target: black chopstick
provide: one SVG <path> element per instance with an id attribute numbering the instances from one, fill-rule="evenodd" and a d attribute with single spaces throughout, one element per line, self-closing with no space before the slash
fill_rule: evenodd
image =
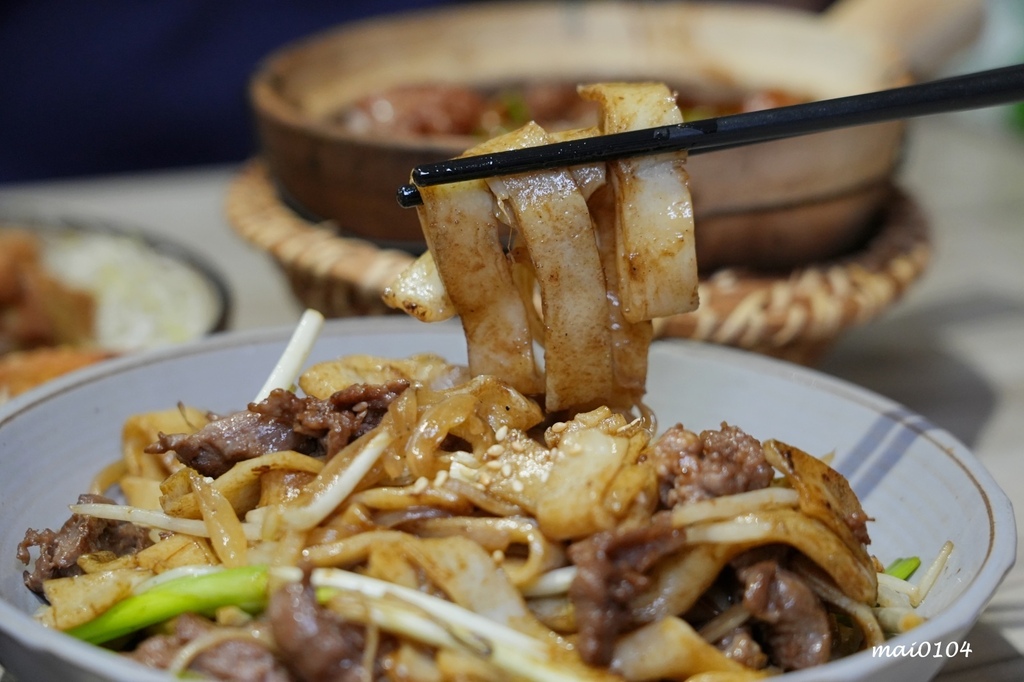
<path id="1" fill-rule="evenodd" d="M 686 150 L 690 155 L 829 130 L 925 115 L 980 108 L 1024 100 L 1024 63 L 1000 68 L 881 91 L 621 133 L 586 138 L 516 150 L 459 158 L 418 166 L 412 170 L 412 184 L 402 186 L 397 193 L 398 204 L 408 208 L 423 203 L 416 186 L 426 186 L 660 153 Z"/>

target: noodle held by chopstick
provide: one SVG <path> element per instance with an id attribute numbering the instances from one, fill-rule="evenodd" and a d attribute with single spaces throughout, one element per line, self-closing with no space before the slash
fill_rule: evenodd
<path id="1" fill-rule="evenodd" d="M 421 188 L 423 204 L 418 211 L 431 255 L 420 258 L 387 289 L 385 301 L 422 319 L 440 319 L 444 315 L 421 309 L 426 301 L 439 305 L 446 297 L 431 293 L 431 263 L 436 263 L 438 276 L 432 287 L 444 289 L 463 321 L 472 373 L 485 366 L 527 393 L 543 392 L 548 411 L 587 409 L 603 404 L 629 408 L 640 403 L 646 381 L 647 349 L 653 337 L 652 318 L 691 311 L 697 306 L 697 277 L 692 208 L 681 152 L 596 166 L 562 168 Z M 534 122 L 472 148 L 469 155 L 542 145 L 550 142 L 682 121 L 671 92 L 661 83 L 591 85 L 579 88 L 581 95 L 602 105 L 602 126 L 550 134 Z M 528 390 L 534 365 L 531 346 L 524 339 L 529 319 L 519 314 L 534 305 L 534 286 L 539 296 L 541 315 L 539 344 L 544 347 L 544 374 L 540 390 Z M 506 259 L 501 256 L 496 236 L 504 226 L 511 230 L 512 247 Z"/>

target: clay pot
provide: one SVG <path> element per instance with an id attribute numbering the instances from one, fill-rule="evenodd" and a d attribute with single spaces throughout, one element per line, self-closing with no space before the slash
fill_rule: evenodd
<path id="1" fill-rule="evenodd" d="M 652 79 L 715 97 L 766 90 L 781 91 L 799 99 L 816 100 L 883 89 L 909 83 L 971 39 L 981 22 L 982 0 L 841 0 L 822 15 L 763 5 L 678 2 L 487 2 L 353 23 L 304 39 L 269 56 L 252 76 L 251 97 L 263 154 L 283 198 L 314 218 L 333 221 L 343 233 L 414 251 L 424 248 L 416 213 L 398 206 L 394 194 L 415 165 L 456 156 L 475 142 L 465 137 L 373 139 L 344 130 L 331 117 L 367 94 L 401 85 L 444 82 L 483 87 L 540 80 L 571 82 Z M 704 272 L 727 266 L 788 268 L 841 254 L 862 241 L 898 165 L 906 124 L 898 121 L 834 131 L 696 156 L 688 160 L 696 216 L 698 261 Z"/>

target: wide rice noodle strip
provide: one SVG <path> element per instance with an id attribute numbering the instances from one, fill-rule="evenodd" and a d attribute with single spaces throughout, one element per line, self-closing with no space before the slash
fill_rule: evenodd
<path id="1" fill-rule="evenodd" d="M 748 549 L 769 544 L 786 544 L 799 551 L 820 568 L 852 599 L 867 604 L 874 604 L 877 584 L 873 569 L 864 567 L 844 543 L 822 523 L 793 509 L 778 509 L 749 513 L 728 521 L 719 521 L 686 526 L 687 542 L 696 545 L 660 563 L 652 574 L 649 586 L 632 601 L 632 611 L 643 620 L 653 620 L 688 611 L 731 559 Z"/>
<path id="2" fill-rule="evenodd" d="M 464 368 L 450 363 L 438 355 L 430 353 L 421 353 L 402 358 L 393 358 L 367 354 L 352 354 L 315 364 L 306 370 L 299 378 L 299 387 L 308 395 L 325 400 L 336 392 L 357 384 L 382 384 L 395 380 L 406 380 L 414 384 L 421 384 L 434 390 L 443 390 L 463 383 L 467 378 Z"/>
<path id="3" fill-rule="evenodd" d="M 511 226 L 517 230 L 528 250 L 540 290 L 543 312 L 546 380 L 545 405 L 548 411 L 601 404 L 615 393 L 611 360 L 605 280 L 586 202 L 570 172 L 564 168 L 492 178 L 487 180 Z M 536 124 L 528 124 L 519 129 L 478 146 L 475 152 L 482 153 L 542 145 L 551 142 L 547 133 Z"/>
<path id="4" fill-rule="evenodd" d="M 849 547 L 865 566 L 871 566 L 872 562 L 863 543 L 858 540 L 851 529 L 850 522 L 864 523 L 867 516 L 847 479 L 821 460 L 797 448 L 777 440 L 771 439 L 764 442 L 764 454 L 770 464 L 786 475 L 792 486 L 799 494 L 799 509 L 805 514 L 820 521 L 831 529 Z"/>
<path id="5" fill-rule="evenodd" d="M 517 516 L 525 514 L 525 510 L 513 502 L 499 496 L 493 491 L 488 488 L 481 488 L 475 483 L 471 483 L 467 477 L 468 471 L 474 471 L 469 467 L 453 462 L 449 477 L 444 483 L 445 488 L 452 491 L 481 511 L 497 516 Z"/>
<path id="6" fill-rule="evenodd" d="M 780 487 L 769 487 L 760 489 L 716 497 L 675 506 L 671 512 L 672 524 L 678 528 L 696 523 L 730 518 L 755 511 L 784 507 L 796 507 L 799 502 L 799 494 L 790 488 Z"/>
<path id="7" fill-rule="evenodd" d="M 213 481 L 211 487 L 228 500 L 237 515 L 243 515 L 255 507 L 259 501 L 261 493 L 261 477 L 269 471 L 290 471 L 317 474 L 322 470 L 324 464 L 321 460 L 293 451 L 280 451 L 263 455 L 236 463 L 226 472 Z M 201 514 L 199 502 L 194 492 L 187 492 L 181 495 L 165 495 L 160 501 L 163 511 L 170 515 L 185 518 L 200 518 Z M 177 477 L 180 473 L 171 476 Z"/>
<path id="8" fill-rule="evenodd" d="M 636 322 L 695 310 L 698 303 L 697 285 L 698 281 L 692 204 L 687 184 L 688 176 L 683 166 L 685 156 L 681 152 L 632 158 L 608 163 L 608 174 L 614 191 L 619 230 L 618 257 L 619 290 L 625 319 Z M 601 132 L 608 134 L 682 122 L 682 115 L 670 90 L 662 83 L 605 83 L 579 87 L 581 97 L 600 103 L 602 111 Z"/>
<path id="9" fill-rule="evenodd" d="M 418 257 L 413 263 L 403 270 L 391 284 L 384 289 L 383 296 L 384 303 L 393 309 L 401 310 L 423 322 L 437 322 L 450 319 L 457 314 L 456 308 L 442 284 L 432 252 L 428 250 Z"/>
<path id="10" fill-rule="evenodd" d="M 35 616 L 36 621 L 52 629 L 65 630 L 81 625 L 98 616 L 120 601 L 130 596 L 134 587 L 152 576 L 152 572 L 132 567 L 110 570 L 68 577 L 46 580 L 43 585 L 44 593 L 49 606 L 42 607 Z"/>
<path id="11" fill-rule="evenodd" d="M 140 476 L 124 475 L 118 482 L 127 505 L 143 508 L 157 510 L 161 509 L 161 500 L 162 492 L 160 486 L 160 481 Z"/>
<path id="12" fill-rule="evenodd" d="M 378 427 L 350 444 L 337 454 L 308 486 L 295 506 L 284 506 L 280 508 L 280 516 L 288 528 L 295 530 L 307 530 L 316 526 L 333 513 L 356 488 L 381 457 L 394 438 L 389 429 Z M 338 468 L 334 466 L 335 462 L 341 463 Z M 265 530 L 275 531 L 273 527 Z"/>
<path id="13" fill-rule="evenodd" d="M 863 565 L 845 543 L 823 523 L 796 510 L 788 509 L 778 509 L 750 513 L 731 520 L 687 526 L 687 542 L 735 545 L 777 543 L 790 545 L 801 552 L 830 576 L 852 598 L 863 603 L 874 604 L 877 590 L 876 574 L 873 567 Z"/>
<path id="14" fill-rule="evenodd" d="M 548 537 L 560 540 L 581 538 L 603 530 L 610 530 L 632 514 L 635 519 L 649 519 L 656 496 L 656 480 L 651 460 L 641 458 L 647 441 L 644 434 L 611 435 L 598 427 L 566 429 L 558 445 L 559 452 L 546 484 L 538 490 L 536 504 L 536 517 L 540 527 Z"/>
<path id="15" fill-rule="evenodd" d="M 573 165 L 569 170 L 587 201 L 594 229 L 606 282 L 613 371 L 618 391 L 608 399 L 618 398 L 621 403 L 630 406 L 639 402 L 645 391 L 648 360 L 648 349 L 653 338 L 653 325 L 652 321 L 631 322 L 624 317 L 619 287 L 618 264 L 618 222 L 614 191 L 607 184 L 607 164 Z M 574 140 L 598 135 L 602 132 L 595 127 L 550 133 L 551 142 Z"/>
<path id="16" fill-rule="evenodd" d="M 503 430 L 519 429 L 524 431 L 541 423 L 544 419 L 544 414 L 537 403 L 511 388 L 501 379 L 495 376 L 476 376 L 460 386 L 450 389 L 449 394 L 454 395 L 468 393 L 477 399 L 476 412 L 486 423 L 494 433 Z M 471 436 L 467 434 L 457 434 L 471 441 Z"/>
<path id="17" fill-rule="evenodd" d="M 473 507 L 461 495 L 445 486 L 428 485 L 421 489 L 415 485 L 408 486 L 377 486 L 360 491 L 352 495 L 349 500 L 350 505 L 358 504 L 374 510 L 392 511 L 425 506 L 457 513 L 467 513 Z"/>
<path id="18" fill-rule="evenodd" d="M 708 544 L 704 544 L 679 552 L 664 560 L 655 567 L 648 587 L 633 600 L 630 610 L 640 621 L 654 621 L 688 611 L 712 585 L 728 562 L 747 547 Z"/>
<path id="19" fill-rule="evenodd" d="M 156 455 L 144 452 L 147 447 L 158 440 L 159 433 L 179 433 L 192 434 L 207 424 L 210 420 L 208 414 L 196 408 L 183 405 L 169 409 L 135 414 L 128 417 L 124 423 L 121 436 L 122 456 L 127 466 L 127 475 L 161 481 L 169 474 L 184 466 L 172 454 Z"/>
<path id="20" fill-rule="evenodd" d="M 624 313 L 617 272 L 619 236 L 617 227 L 616 210 L 610 189 L 606 187 L 596 193 L 589 203 L 604 271 L 606 276 L 609 323 L 613 369 L 616 384 L 619 389 L 620 399 L 631 404 L 637 404 L 645 393 L 648 364 L 648 351 L 654 335 L 652 321 L 629 322 Z"/>
<path id="21" fill-rule="evenodd" d="M 448 296 L 458 313 L 466 336 L 469 369 L 472 375 L 500 375 L 524 394 L 536 394 L 542 391 L 542 378 L 533 356 L 532 343 L 525 306 L 513 283 L 510 266 L 500 241 L 501 222 L 497 219 L 493 198 L 484 182 L 478 180 L 420 188 L 423 203 L 417 210 L 427 245 L 434 257 L 440 279 Z M 470 154 L 483 153 L 477 147 L 466 152 Z"/>
<path id="22" fill-rule="evenodd" d="M 703 639 L 685 620 L 675 617 L 668 617 L 640 628 L 620 638 L 615 645 L 611 668 L 629 681 L 670 679 L 683 680 L 700 673 L 729 673 L 729 680 L 754 680 L 766 677 L 767 673 L 752 670 L 729 658 L 717 648 Z"/>
<path id="23" fill-rule="evenodd" d="M 520 297 L 526 305 L 529 326 L 531 334 L 535 343 L 543 348 L 544 342 L 544 325 L 542 317 L 540 294 L 537 285 L 536 275 L 526 247 L 522 240 L 515 231 L 510 231 L 509 236 L 508 256 L 511 266 L 513 279 Z"/>
<path id="24" fill-rule="evenodd" d="M 248 542 L 242 525 L 228 499 L 194 470 L 189 469 L 189 481 L 199 506 L 203 520 L 209 530 L 209 535 L 214 552 L 223 565 L 228 568 L 235 568 L 247 564 Z"/>
<path id="25" fill-rule="evenodd" d="M 102 468 L 93 478 L 87 491 L 92 494 L 103 495 L 112 486 L 125 478 L 130 476 L 128 473 L 128 465 L 125 459 L 121 459 L 110 463 Z M 135 476 L 136 480 L 141 477 Z"/>
<path id="26" fill-rule="evenodd" d="M 419 567 L 430 581 L 448 595 L 452 602 L 494 622 L 543 640 L 559 642 L 554 634 L 533 617 L 519 592 L 495 563 L 490 554 L 472 540 L 458 537 L 422 539 L 412 537 L 400 547 L 412 563 Z"/>
<path id="27" fill-rule="evenodd" d="M 602 163 L 575 165 L 568 168 L 584 197 L 588 202 L 597 190 L 605 186 L 607 179 L 606 165 Z M 551 143 L 556 143 L 597 136 L 602 133 L 598 127 L 589 127 L 558 131 L 547 132 Z"/>
<path id="28" fill-rule="evenodd" d="M 161 574 L 171 571 L 175 571 L 184 566 L 196 567 L 200 565 L 212 565 L 218 562 L 217 558 L 206 539 L 177 533 L 167 533 L 157 542 L 132 554 L 113 557 L 111 552 L 103 551 L 80 556 L 76 563 L 86 573 L 93 573 L 114 570 L 121 568 L 139 568 Z"/>
<path id="29" fill-rule="evenodd" d="M 461 424 L 475 416 L 476 399 L 474 395 L 464 393 L 450 396 L 438 403 L 426 407 L 408 440 L 405 450 L 408 469 L 415 478 L 432 478 L 441 470 L 443 463 L 438 456 L 438 450 L 446 438 Z"/>
<path id="30" fill-rule="evenodd" d="M 511 582 L 518 587 L 536 582 L 549 571 L 565 564 L 565 554 L 561 545 L 548 540 L 538 528 L 535 521 L 527 517 L 460 517 L 427 519 L 413 523 L 411 529 L 418 537 L 461 537 L 468 538 L 487 551 L 501 553 L 499 562 Z M 508 549 L 514 545 L 524 545 L 527 549 L 527 558 L 523 561 L 514 562 L 508 558 Z"/>
<path id="31" fill-rule="evenodd" d="M 323 567 L 348 568 L 365 562 L 373 549 L 386 544 L 398 544 L 410 541 L 412 536 L 406 532 L 394 530 L 373 530 L 359 533 L 333 542 L 309 546 L 303 550 L 303 560 L 314 566 Z"/>

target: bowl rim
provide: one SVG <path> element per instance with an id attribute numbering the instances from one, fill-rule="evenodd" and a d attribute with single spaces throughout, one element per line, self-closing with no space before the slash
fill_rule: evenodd
<path id="1" fill-rule="evenodd" d="M 670 354 L 684 354 L 701 362 L 717 363 L 828 392 L 838 399 L 853 402 L 890 419 L 899 414 L 898 423 L 934 445 L 936 449 L 959 467 L 984 501 L 989 524 L 987 553 L 979 571 L 973 575 L 957 599 L 912 631 L 886 641 L 893 646 L 941 639 L 948 636 L 962 637 L 975 622 L 1015 562 L 1017 538 L 1012 502 L 980 460 L 958 439 L 890 399 L 852 383 L 810 368 L 745 350 L 684 339 L 659 340 L 654 347 Z M 127 373 L 138 367 L 172 361 L 178 358 L 269 343 L 286 343 L 294 328 L 285 326 L 227 332 L 178 345 L 123 356 L 67 374 L 13 398 L 0 406 L 0 428 L 24 412 L 36 409 L 63 392 L 111 376 Z M 130 663 L 121 656 L 37 624 L 32 617 L 5 600 L 0 600 L 0 632 L 36 654 L 72 658 L 79 667 L 102 676 L 114 662 Z M 320 336 L 325 339 L 371 334 L 427 334 L 462 338 L 457 321 L 427 325 L 404 317 L 329 319 Z M 863 651 L 827 664 L 830 679 L 852 681 L 881 670 L 900 659 L 874 656 L 870 651 Z M 166 682 L 170 679 L 165 673 L 130 664 L 133 679 Z M 820 668 L 788 673 L 782 679 L 793 682 L 820 679 Z"/>

